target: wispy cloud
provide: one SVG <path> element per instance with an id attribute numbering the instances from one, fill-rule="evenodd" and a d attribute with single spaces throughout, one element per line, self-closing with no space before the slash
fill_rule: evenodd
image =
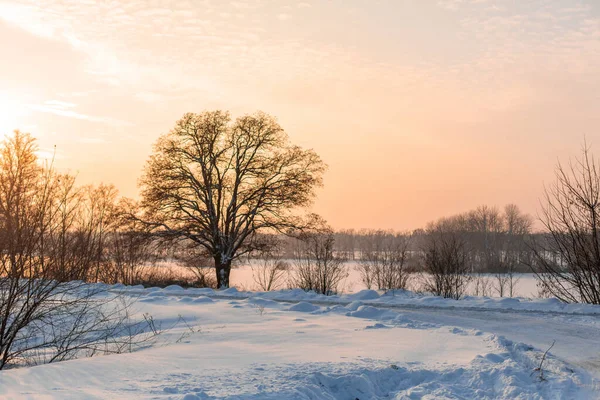
<path id="1" fill-rule="evenodd" d="M 317 2 L 301 1 L 291 5 L 286 1 L 265 2 L 236 0 L 227 2 L 207 0 L 202 3 L 168 1 L 152 8 L 142 1 L 129 1 L 66 3 L 59 0 L 49 0 L 42 6 L 34 0 L 23 0 L 17 5 L 0 6 L 0 17 L 41 37 L 63 41 L 86 56 L 86 72 L 98 81 L 123 90 L 134 98 L 150 104 L 163 103 L 183 93 L 197 93 L 216 101 L 243 102 L 242 97 L 278 102 L 291 96 L 298 102 L 309 104 L 316 101 L 312 91 L 327 90 L 332 101 L 341 105 L 355 101 L 357 107 L 381 107 L 360 101 L 352 93 L 392 99 L 387 104 L 417 104 L 421 101 L 433 109 L 438 102 L 441 113 L 445 103 L 458 96 L 470 102 L 469 106 L 503 109 L 536 99 L 531 89 L 518 82 L 551 74 L 569 79 L 569 74 L 591 74 L 600 69 L 600 20 L 585 3 L 577 1 L 567 3 L 555 0 L 534 0 L 510 5 L 484 0 L 439 0 L 439 6 L 453 11 L 446 16 L 456 28 L 452 33 L 457 39 L 453 53 L 444 47 L 450 42 L 441 38 L 431 43 L 423 42 L 413 53 L 394 58 L 395 49 L 388 47 L 403 41 L 407 36 L 378 35 L 378 30 L 364 31 L 359 38 L 349 35 L 321 38 L 290 34 L 285 29 L 286 24 L 273 24 L 273 20 L 287 21 L 293 19 L 306 28 L 312 26 L 311 15 L 341 26 L 362 25 L 370 12 L 402 15 L 402 2 L 384 2 L 368 6 L 351 0 L 347 6 L 358 11 L 348 14 L 342 8 Z M 86 115 L 73 108 L 45 103 L 31 107 L 40 111 L 72 118 L 111 123 L 110 119 Z M 410 33 L 417 43 L 422 30 L 416 29 Z M 342 11 L 346 17 L 343 22 L 336 21 Z M 435 102 L 429 97 L 433 90 L 436 94 Z"/>
<path id="2" fill-rule="evenodd" d="M 397 69 L 405 69 L 406 64 L 386 62 L 384 53 L 373 56 L 370 48 L 357 46 L 350 40 L 342 41 L 324 37 L 321 41 L 286 35 L 268 24 L 273 19 L 292 20 L 298 12 L 323 15 L 325 6 L 318 2 L 301 1 L 292 6 L 286 1 L 265 2 L 238 0 L 228 1 L 206 0 L 200 5 L 195 2 L 167 1 L 151 8 L 141 0 L 103 2 L 91 1 L 72 3 L 59 0 L 47 0 L 43 5 L 33 0 L 22 0 L 18 4 L 0 3 L 0 17 L 36 35 L 66 42 L 86 55 L 88 72 L 102 82 L 115 86 L 133 87 L 134 93 L 152 92 L 159 93 L 165 90 L 193 90 L 211 93 L 239 90 L 239 82 L 280 81 L 287 83 L 291 77 L 302 77 L 306 79 L 351 78 L 359 73 L 368 74 L 364 79 L 377 78 L 384 68 L 387 75 L 394 76 Z M 500 76 L 493 69 L 504 70 L 507 62 L 533 69 L 542 58 L 558 69 L 596 68 L 598 64 L 599 20 L 582 1 L 537 0 L 505 4 L 484 0 L 439 0 L 439 7 L 455 10 L 454 17 L 460 29 L 456 34 L 469 38 L 480 50 L 474 50 L 472 55 L 458 63 L 448 62 L 444 64 L 428 61 L 428 55 L 441 51 L 434 46 L 423 47 L 422 56 L 425 65 L 411 65 L 440 81 L 452 74 L 459 80 L 462 73 L 470 74 L 474 71 Z M 367 6 L 351 0 L 346 7 L 381 13 L 402 15 L 403 2 L 383 2 Z M 360 11 L 344 22 L 347 26 L 356 24 L 362 16 Z M 376 43 L 380 38 L 364 41 Z"/>
<path id="3" fill-rule="evenodd" d="M 76 108 L 76 104 L 57 100 L 49 100 L 41 104 L 29 104 L 28 107 L 32 110 L 44 113 L 54 114 L 62 117 L 71 118 L 93 122 L 102 123 L 118 126 L 130 126 L 131 123 L 108 117 L 103 117 L 93 116 L 81 113 L 74 110 Z"/>

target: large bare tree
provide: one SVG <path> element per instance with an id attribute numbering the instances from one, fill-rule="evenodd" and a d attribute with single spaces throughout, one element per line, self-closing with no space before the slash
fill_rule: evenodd
<path id="1" fill-rule="evenodd" d="M 261 112 L 232 120 L 228 112 L 213 111 L 198 114 L 190 113 L 184 115 L 170 132 L 160 137 L 146 166 L 141 182 L 144 213 L 143 219 L 165 235 L 192 241 L 204 249 L 213 259 L 219 288 L 228 287 L 232 261 L 260 246 L 258 232 L 272 230 L 281 232 L 301 226 L 304 220 L 296 211 L 311 204 L 317 187 L 321 185 L 325 165 L 316 153 L 290 144 L 287 135 L 274 118 Z"/>

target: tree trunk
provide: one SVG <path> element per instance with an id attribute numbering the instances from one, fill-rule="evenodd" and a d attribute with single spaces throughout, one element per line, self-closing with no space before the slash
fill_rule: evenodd
<path id="1" fill-rule="evenodd" d="M 215 257 L 215 268 L 217 283 L 217 289 L 225 289 L 229 288 L 229 283 L 231 267 L 231 261 L 225 262 L 221 261 L 220 257 Z"/>

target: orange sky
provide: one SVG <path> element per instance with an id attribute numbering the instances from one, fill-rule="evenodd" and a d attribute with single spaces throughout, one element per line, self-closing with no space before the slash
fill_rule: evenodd
<path id="1" fill-rule="evenodd" d="M 413 229 L 437 217 L 467 210 L 483 203 L 500 206 L 512 201 L 534 215 L 545 183 L 551 180 L 556 159 L 577 154 L 584 136 L 600 153 L 600 3 L 595 1 L 530 0 L 526 2 L 479 0 L 398 0 L 212 1 L 50 0 L 40 1 L 0 1 L 0 131 L 9 132 L 15 128 L 31 132 L 47 154 L 57 145 L 57 166 L 78 173 L 80 183 L 112 182 L 127 196 L 137 195 L 136 181 L 157 137 L 169 130 L 183 113 L 223 108 L 236 115 L 261 109 L 277 117 L 295 143 L 315 149 L 330 166 L 315 207 L 335 228 L 374 228 Z"/>

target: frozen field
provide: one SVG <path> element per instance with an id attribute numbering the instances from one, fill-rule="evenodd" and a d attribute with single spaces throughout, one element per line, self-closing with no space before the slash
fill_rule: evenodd
<path id="1" fill-rule="evenodd" d="M 516 296 L 534 298 L 538 296 L 538 290 L 535 275 L 530 273 L 516 274 L 518 280 L 515 286 L 515 290 Z M 258 289 L 253 277 L 253 272 L 250 266 L 244 265 L 232 270 L 231 275 L 231 281 L 232 285 L 249 290 L 256 290 Z M 360 273 L 354 268 L 356 263 L 349 263 L 348 272 L 348 277 L 343 281 L 342 286 L 343 293 L 355 293 L 366 289 L 365 285 L 361 282 Z M 482 275 L 489 279 L 490 285 L 489 291 L 492 298 L 498 296 L 497 292 L 493 289 L 494 277 L 491 273 Z M 418 287 L 420 278 L 419 274 L 412 274 L 408 287 L 411 288 Z M 473 294 L 475 281 L 471 281 L 467 290 L 469 294 Z"/>
<path id="2" fill-rule="evenodd" d="M 239 265 L 232 269 L 231 276 L 231 286 L 233 286 L 247 290 L 257 290 L 259 289 L 254 279 L 251 264 Z M 536 285 L 536 279 L 534 273 L 521 273 L 515 274 L 517 279 L 515 287 L 515 296 L 533 298 L 538 297 L 538 289 Z M 361 277 L 356 268 L 359 263 L 352 261 L 347 263 L 348 277 L 343 281 L 341 286 L 344 293 L 354 293 L 366 289 L 365 285 L 361 281 Z M 497 292 L 493 289 L 494 281 L 494 274 L 482 274 L 489 280 L 490 286 L 489 290 L 491 298 L 498 296 Z M 409 288 L 419 287 L 419 274 L 412 274 L 409 284 Z M 189 271 L 184 268 L 171 264 L 166 264 L 170 268 L 176 268 L 179 273 L 193 277 Z M 468 293 L 472 294 L 474 290 L 475 280 L 469 284 Z M 281 287 L 287 287 L 284 283 Z M 209 274 L 213 273 L 211 268 Z M 293 269 L 293 262 L 290 263 Z"/>
<path id="3" fill-rule="evenodd" d="M 265 293 L 243 293 L 234 289 L 218 292 L 207 289 L 112 287 L 139 298 L 135 309 L 151 314 L 159 327 L 168 328 L 151 347 L 134 353 L 99 357 L 0 372 L 0 398 L 5 399 L 196 399 L 502 399 L 584 399 L 600 397 L 596 384 L 600 371 L 600 307 L 564 305 L 552 300 L 535 300 L 468 298 L 459 302 L 404 292 L 383 296 L 371 290 L 339 297 L 326 297 L 295 290 Z M 545 381 L 540 381 L 535 369 L 543 352 L 555 339 L 556 344 L 544 364 Z"/>

